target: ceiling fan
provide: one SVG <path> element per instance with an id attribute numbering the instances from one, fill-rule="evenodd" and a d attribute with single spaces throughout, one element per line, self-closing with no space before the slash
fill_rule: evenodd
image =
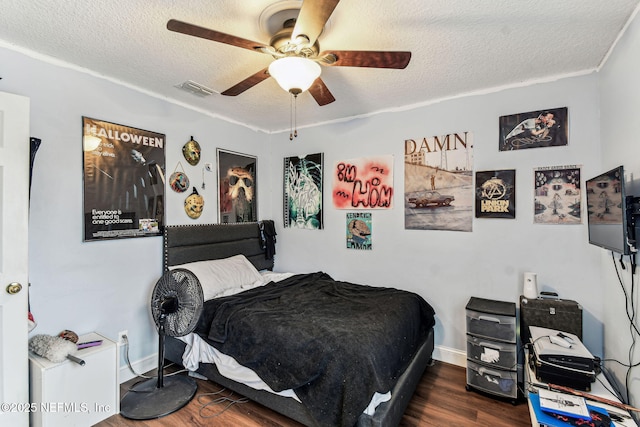
<path id="1" fill-rule="evenodd" d="M 408 65 L 412 52 L 402 51 L 320 50 L 318 39 L 335 8 L 340 0 L 303 0 L 297 18 L 285 21 L 282 28 L 273 35 L 268 45 L 173 19 L 168 21 L 167 28 L 172 31 L 239 47 L 260 53 L 269 54 L 275 59 L 269 66 L 257 72 L 221 93 L 228 96 L 237 96 L 270 77 L 274 77 L 283 88 L 295 96 L 307 90 L 321 107 L 336 100 L 320 77 L 320 66 L 338 66 L 403 69 Z M 288 72 L 293 79 L 302 78 L 307 80 L 290 82 L 279 74 Z"/>

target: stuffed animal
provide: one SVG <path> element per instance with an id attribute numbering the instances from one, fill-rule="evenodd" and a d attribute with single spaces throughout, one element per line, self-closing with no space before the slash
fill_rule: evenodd
<path id="1" fill-rule="evenodd" d="M 74 332 L 70 330 L 64 330 L 60 332 L 58 336 L 66 340 L 70 341 L 74 343 L 77 343 L 79 338 L 77 334 Z"/>

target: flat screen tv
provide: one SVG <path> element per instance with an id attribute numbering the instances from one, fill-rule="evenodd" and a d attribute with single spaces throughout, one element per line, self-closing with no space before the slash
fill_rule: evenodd
<path id="1" fill-rule="evenodd" d="M 627 228 L 626 197 L 625 190 L 623 165 L 601 174 L 586 181 L 588 234 L 590 243 L 623 255 L 629 255 L 631 251 L 628 243 Z"/>

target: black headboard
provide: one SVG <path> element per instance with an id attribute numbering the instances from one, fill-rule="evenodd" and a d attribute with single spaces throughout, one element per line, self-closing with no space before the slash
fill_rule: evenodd
<path id="1" fill-rule="evenodd" d="M 164 251 L 163 272 L 172 266 L 191 262 L 225 258 L 243 253 L 258 270 L 272 270 L 274 265 L 273 258 L 267 259 L 264 245 L 260 229 L 260 222 L 250 223 L 218 224 L 190 225 L 182 225 L 164 226 Z"/>

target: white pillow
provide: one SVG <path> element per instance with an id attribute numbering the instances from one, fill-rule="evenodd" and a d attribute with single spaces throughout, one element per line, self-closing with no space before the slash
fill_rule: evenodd
<path id="1" fill-rule="evenodd" d="M 254 284 L 257 281 L 263 281 L 262 277 L 258 271 L 244 255 L 238 255 L 227 258 L 216 260 L 201 261 L 173 266 L 170 269 L 182 268 L 187 269 L 194 273 L 200 282 L 202 287 L 205 301 L 213 298 L 230 289 L 237 289 Z"/>

